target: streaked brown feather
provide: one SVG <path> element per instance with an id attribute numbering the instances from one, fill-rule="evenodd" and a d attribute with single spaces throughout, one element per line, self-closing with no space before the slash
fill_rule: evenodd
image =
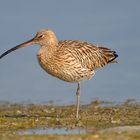
<path id="1" fill-rule="evenodd" d="M 50 74 L 63 80 L 70 82 L 78 82 L 84 79 L 88 79 L 92 77 L 92 76 L 95 72 L 96 69 L 104 66 L 112 61 L 116 58 L 114 51 L 111 51 L 110 49 L 102 47 L 97 47 L 96 45 L 82 41 L 76 40 L 66 40 L 62 41 L 59 41 L 57 46 L 55 47 L 58 48 L 54 51 L 52 56 L 50 57 L 52 58 L 45 57 L 43 62 L 41 59 L 43 59 L 43 56 L 39 58 L 41 63 L 40 63 L 43 68 L 44 69 Z M 47 55 L 48 53 L 44 51 L 44 56 L 45 54 Z M 48 47 L 52 47 L 53 49 L 53 46 L 46 46 Z"/>

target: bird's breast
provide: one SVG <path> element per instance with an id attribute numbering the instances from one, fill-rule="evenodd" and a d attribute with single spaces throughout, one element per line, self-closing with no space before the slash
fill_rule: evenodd
<path id="1" fill-rule="evenodd" d="M 59 57 L 57 54 L 57 58 L 54 54 L 52 57 L 48 57 L 47 54 L 47 53 L 42 52 L 44 53 L 38 53 L 37 56 L 40 66 L 48 73 L 53 76 L 65 81 L 70 82 L 80 82 L 82 80 L 91 78 L 94 72 L 95 71 L 92 71 L 86 68 L 82 67 L 82 65 L 81 64 L 76 62 L 76 60 L 71 58 L 71 62 L 69 57 L 69 59 L 68 59 L 61 57 L 63 56 Z"/>
<path id="2" fill-rule="evenodd" d="M 50 57 L 49 59 L 47 56 L 47 53 L 46 55 L 41 53 L 38 53 L 37 55 L 38 61 L 41 67 L 48 73 L 54 76 L 56 76 L 58 73 L 58 71 L 55 65 L 52 61 Z"/>

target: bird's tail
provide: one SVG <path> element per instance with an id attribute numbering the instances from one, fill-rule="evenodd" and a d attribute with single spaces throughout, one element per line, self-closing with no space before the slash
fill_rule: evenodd
<path id="1" fill-rule="evenodd" d="M 117 61 L 115 60 L 118 56 L 115 51 L 113 51 L 110 49 L 103 47 L 99 47 L 99 50 L 100 48 L 107 59 L 107 63 L 117 63 Z"/>

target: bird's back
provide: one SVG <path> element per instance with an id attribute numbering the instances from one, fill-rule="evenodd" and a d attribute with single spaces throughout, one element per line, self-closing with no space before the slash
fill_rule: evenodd
<path id="1" fill-rule="evenodd" d="M 63 56 L 64 55 L 68 55 L 68 54 L 73 58 L 75 59 L 77 63 L 80 63 L 83 67 L 88 68 L 92 70 L 94 70 L 101 67 L 105 66 L 106 64 L 116 62 L 115 60 L 118 56 L 115 51 L 112 51 L 111 49 L 99 46 L 97 46 L 93 44 L 82 41 L 76 40 L 66 40 L 62 41 L 59 41 L 59 48 L 58 52 Z"/>

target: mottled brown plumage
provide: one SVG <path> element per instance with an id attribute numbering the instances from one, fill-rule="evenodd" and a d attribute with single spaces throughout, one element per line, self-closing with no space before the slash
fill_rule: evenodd
<path id="1" fill-rule="evenodd" d="M 41 46 L 37 55 L 40 66 L 48 73 L 60 79 L 65 81 L 70 82 L 78 83 L 77 92 L 76 91 L 77 99 L 77 110 L 76 117 L 78 118 L 79 107 L 80 89 L 80 82 L 85 79 L 90 79 L 95 73 L 96 69 L 100 68 L 110 63 L 111 63 L 115 62 L 115 58 L 118 56 L 115 51 L 109 50 L 111 49 L 106 48 L 82 41 L 76 40 L 69 40 L 59 41 L 55 35 L 53 31 L 46 29 L 39 31 L 34 38 L 9 50 L 2 54 L 0 57 L 1 58 L 3 57 L 12 51 L 13 51 L 19 48 L 34 44 L 38 44 Z"/>
<path id="2" fill-rule="evenodd" d="M 96 69 L 102 67 L 111 62 L 115 59 L 116 55 L 115 52 L 111 51 L 110 49 L 104 48 L 99 48 L 92 44 L 89 44 L 89 43 L 76 40 L 76 41 L 69 40 L 65 40 L 63 41 L 59 41 L 55 52 L 53 51 L 51 57 L 46 56 L 50 51 L 49 49 L 47 53 L 47 48 L 45 52 L 45 48 L 41 48 L 37 56 L 38 56 L 39 61 L 42 68 L 50 74 L 63 80 L 69 82 L 79 82 L 84 79 L 90 79 L 95 72 Z M 51 47 L 51 48 L 54 46 L 48 46 L 48 48 Z"/>

